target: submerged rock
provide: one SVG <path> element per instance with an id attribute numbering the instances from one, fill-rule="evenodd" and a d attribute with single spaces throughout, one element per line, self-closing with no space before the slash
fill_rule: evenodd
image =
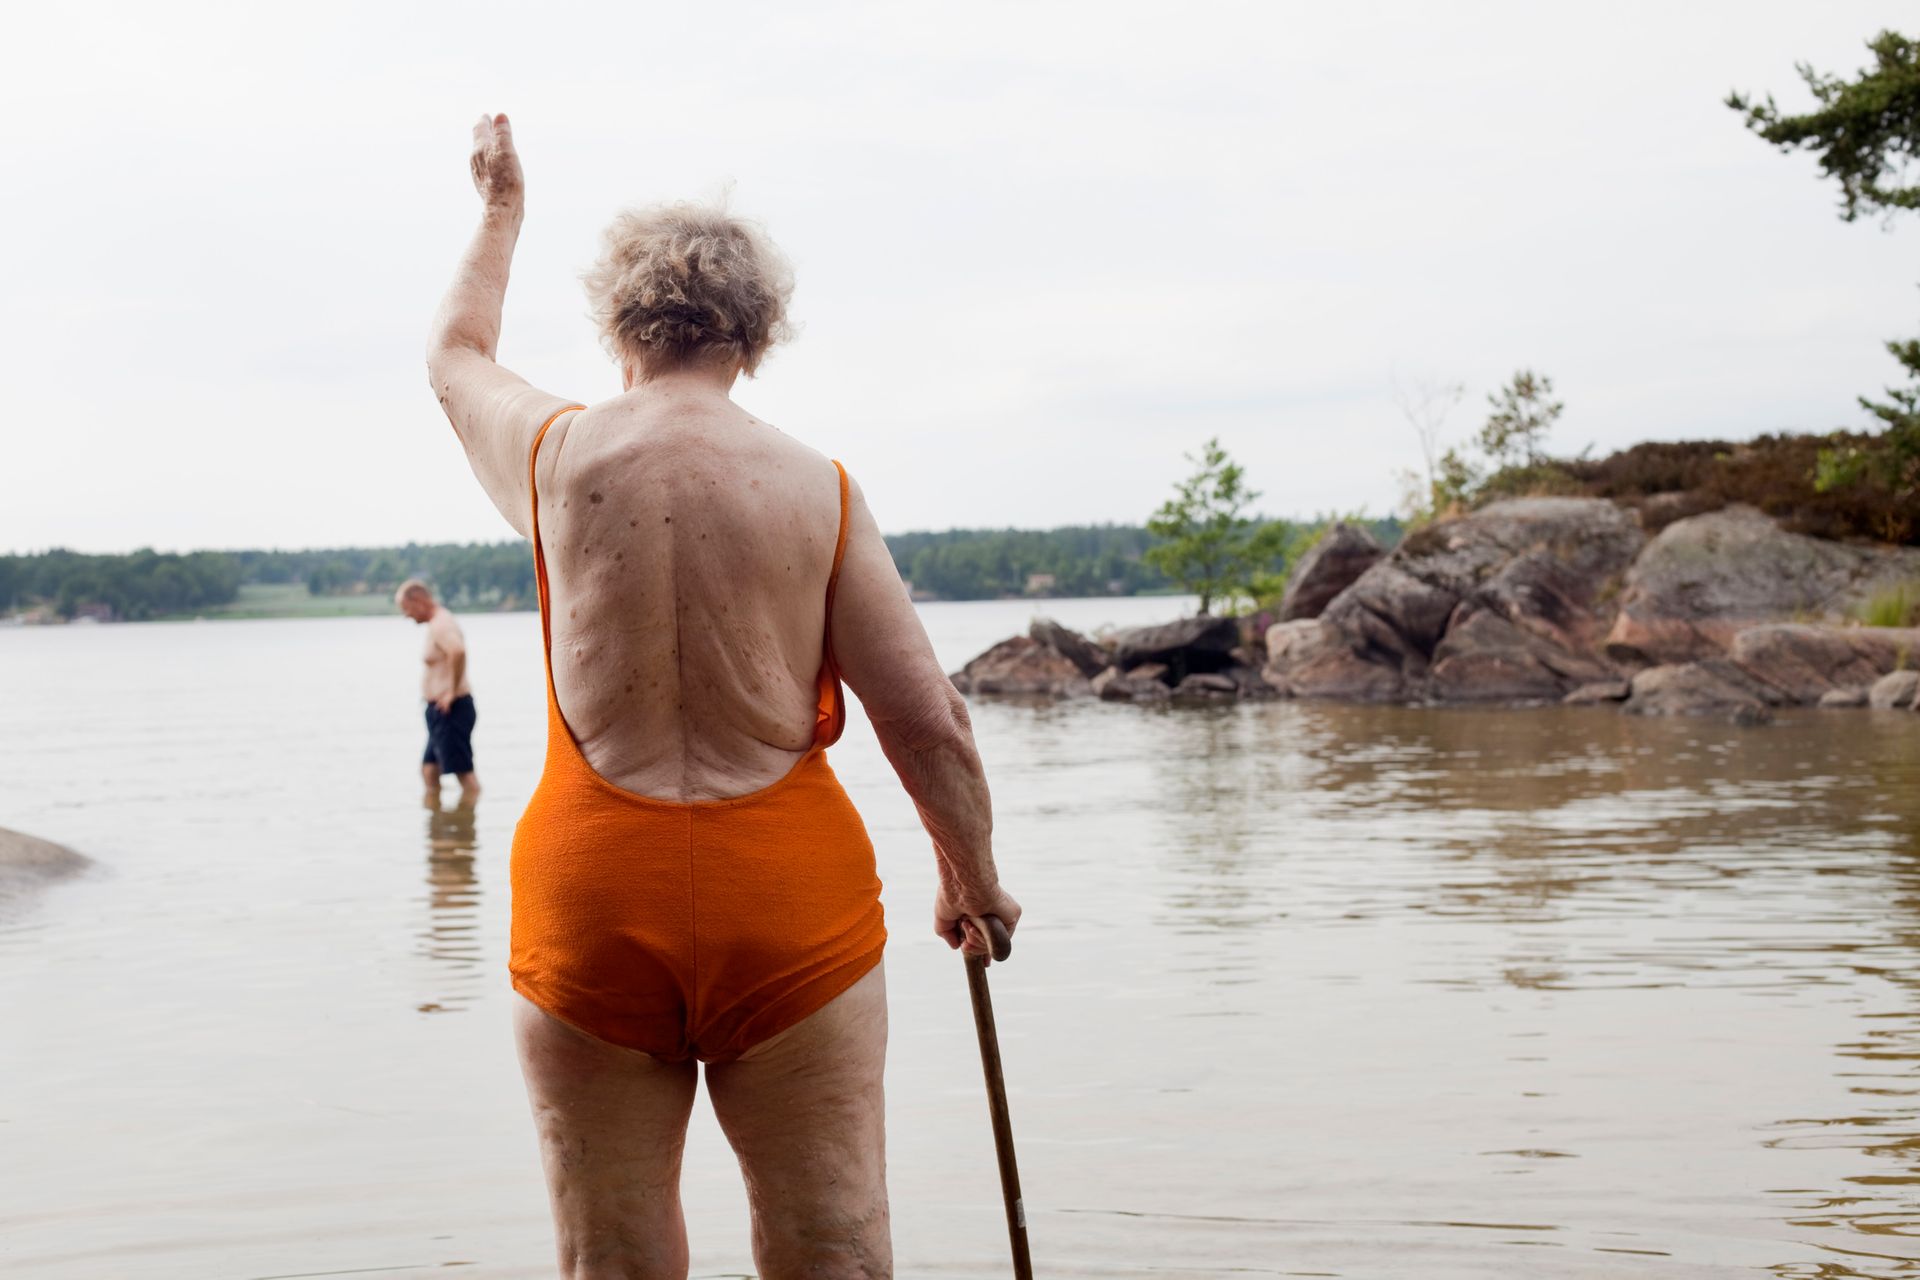
<path id="1" fill-rule="evenodd" d="M 1675 521 L 1650 542 L 1626 574 L 1619 613 L 1606 640 L 1605 652 L 1616 661 L 1634 664 L 1672 663 L 1724 653 L 1741 631 L 1759 623 L 1809 617 L 1837 617 L 1883 587 L 1920 576 L 1920 550 L 1854 545 L 1787 532 L 1753 507 L 1736 506 Z"/>
<path id="2" fill-rule="evenodd" d="M 25 895 L 33 890 L 79 873 L 91 865 L 91 860 L 65 846 L 0 827 L 0 904 Z"/>
<path id="3" fill-rule="evenodd" d="M 1105 701 L 1133 701 L 1150 702 L 1164 700 L 1171 696 L 1171 689 L 1163 679 L 1168 669 L 1164 664 L 1148 663 L 1135 668 L 1130 672 L 1122 672 L 1116 667 L 1110 667 L 1094 678 L 1091 686 L 1094 693 Z"/>
<path id="4" fill-rule="evenodd" d="M 1588 705 L 1624 701 L 1630 694 L 1630 683 L 1625 679 L 1610 678 L 1581 685 L 1566 695 L 1562 700 L 1567 705 Z"/>
<path id="5" fill-rule="evenodd" d="M 1295 566 L 1289 577 L 1280 608 L 1281 621 L 1292 621 L 1318 617 L 1332 600 L 1387 553 L 1370 531 L 1343 521 L 1334 524 Z"/>
<path id="6" fill-rule="evenodd" d="M 1883 676 L 1870 687 L 1867 700 L 1870 707 L 1884 710 L 1905 709 L 1915 705 L 1916 694 L 1920 692 L 1920 672 L 1909 670 L 1898 670 Z"/>
<path id="7" fill-rule="evenodd" d="M 1230 676 L 1216 673 L 1195 673 L 1185 677 L 1171 691 L 1173 698 L 1184 701 L 1233 701 L 1241 697 L 1239 682 Z"/>
<path id="8" fill-rule="evenodd" d="M 1754 724 L 1769 722 L 1773 715 L 1763 690 L 1739 668 L 1724 659 L 1707 659 L 1695 662 L 1655 666 L 1641 671 L 1632 678 L 1629 696 L 1622 709 L 1630 713 L 1650 716 L 1715 715 L 1731 718 L 1737 723 Z"/>

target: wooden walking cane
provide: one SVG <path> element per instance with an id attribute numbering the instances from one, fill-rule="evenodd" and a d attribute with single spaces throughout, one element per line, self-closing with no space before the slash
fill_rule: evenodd
<path id="1" fill-rule="evenodd" d="M 1032 1274 L 1028 1245 L 1026 1218 L 1019 1181 L 996 1030 L 986 975 L 987 961 L 985 956 L 966 954 L 965 963 L 985 1079 L 1016 1280 L 1031 1280 Z M 993 960 L 1005 961 L 1011 953 L 1011 937 L 998 917 L 990 915 L 968 918 L 989 943 Z"/>

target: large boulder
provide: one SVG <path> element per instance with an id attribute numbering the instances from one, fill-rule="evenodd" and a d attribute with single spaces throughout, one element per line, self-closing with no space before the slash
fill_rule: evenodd
<path id="1" fill-rule="evenodd" d="M 1342 521 L 1332 525 L 1292 570 L 1280 607 L 1281 621 L 1291 621 L 1318 617 L 1332 599 L 1349 586 L 1387 553 L 1368 529 Z"/>
<path id="2" fill-rule="evenodd" d="M 1111 655 L 1113 664 L 1125 672 L 1147 662 L 1163 663 L 1170 669 L 1169 681 L 1176 685 L 1189 674 L 1221 672 L 1237 664 L 1232 651 L 1240 644 L 1239 625 L 1234 618 L 1202 615 L 1156 626 L 1136 628 L 1120 632 L 1112 638 Z"/>
<path id="3" fill-rule="evenodd" d="M 1836 627 L 1793 622 L 1747 627 L 1733 636 L 1728 655 L 1745 673 L 1778 691 L 1790 702 L 1813 705 L 1834 689 L 1864 688 L 1920 654 L 1920 628 Z"/>
<path id="4" fill-rule="evenodd" d="M 1629 697 L 1622 708 L 1629 713 L 1651 716 L 1715 715 L 1750 724 L 1765 723 L 1773 717 L 1765 691 L 1737 667 L 1721 658 L 1688 663 L 1660 665 L 1642 670 L 1632 678 Z"/>
<path id="5" fill-rule="evenodd" d="M 1879 589 L 1920 576 L 1920 549 L 1861 546 L 1786 532 L 1770 518 L 1750 506 L 1733 506 L 1670 523 L 1646 548 L 1627 573 L 1618 611 L 1604 650 L 1614 661 L 1639 665 L 1676 662 L 1723 654 L 1741 631 L 1760 622 L 1815 618 L 1836 619 Z"/>
<path id="6" fill-rule="evenodd" d="M 1615 674 L 1594 650 L 1610 622 L 1608 591 L 1646 541 L 1630 513 L 1604 499 L 1546 497 L 1509 500 L 1418 530 L 1337 596 L 1317 618 L 1322 630 L 1285 632 L 1277 651 L 1270 631 L 1267 680 L 1297 696 L 1466 701 L 1558 699 L 1577 687 Z"/>
<path id="7" fill-rule="evenodd" d="M 1030 624 L 1029 637 L 1036 642 L 1051 648 L 1072 661 L 1082 674 L 1091 679 L 1110 665 L 1111 657 L 1106 649 L 1082 635 L 1050 619 L 1037 618 Z"/>
<path id="8" fill-rule="evenodd" d="M 1888 673 L 1873 684 L 1868 691 L 1868 705 L 1875 709 L 1903 709 L 1915 706 L 1916 694 L 1920 692 L 1920 673 L 1912 670 L 1901 670 Z"/>
<path id="9" fill-rule="evenodd" d="M 1345 637 L 1318 618 L 1277 623 L 1266 632 L 1268 662 L 1262 673 L 1265 682 L 1283 696 L 1369 702 L 1397 701 L 1406 696 L 1406 688 L 1397 668 L 1362 657 L 1348 643 Z"/>
<path id="10" fill-rule="evenodd" d="M 1041 697 L 1075 697 L 1092 695 L 1091 683 L 1072 660 L 1055 649 L 1028 636 L 1015 636 L 988 649 L 950 677 L 960 692 L 970 694 Z"/>

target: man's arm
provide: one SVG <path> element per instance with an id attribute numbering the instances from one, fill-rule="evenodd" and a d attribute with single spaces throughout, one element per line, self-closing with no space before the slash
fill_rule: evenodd
<path id="1" fill-rule="evenodd" d="M 443 607 L 436 621 L 445 620 L 444 628 L 440 634 L 440 646 L 447 656 L 447 708 L 451 709 L 453 702 L 461 693 L 461 685 L 467 684 L 467 636 L 458 623 L 453 621 L 453 616 Z"/>
<path id="2" fill-rule="evenodd" d="M 427 349 L 428 377 L 484 489 L 509 523 L 523 535 L 528 535 L 527 459 L 540 424 L 572 402 L 533 387 L 495 361 L 512 256 L 524 215 L 524 182 L 506 116 L 483 117 L 475 127 L 471 168 L 483 205 L 480 224 L 460 262 L 434 322 Z"/>

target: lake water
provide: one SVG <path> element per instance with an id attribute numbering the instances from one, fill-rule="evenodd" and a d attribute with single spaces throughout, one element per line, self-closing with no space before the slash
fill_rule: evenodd
<path id="1" fill-rule="evenodd" d="M 1015 960 L 991 970 L 1038 1271 L 1043 1276 L 1634 1277 L 1920 1277 L 1920 714 L 1795 712 L 1766 728 L 1636 719 L 1602 709 L 1473 711 L 1274 704 L 1179 710 L 1084 703 L 1050 707 L 975 704 L 1005 879 L 1028 910 Z M 421 809 L 415 630 L 399 617 L 0 630 L 0 822 L 89 853 L 98 870 L 0 910 L 0 1274 L 38 1277 L 551 1276 L 549 1222 L 511 1043 L 505 965 L 509 833 L 540 768 L 544 719 L 535 617 L 470 617 L 484 795 L 475 821 Z M 899 1275 L 961 1278 L 1009 1275 L 990 1135 L 961 964 L 926 928 L 934 874 L 927 842 L 858 711 L 833 759 L 875 836 L 891 928 L 890 1157 Z M 696 1112 L 684 1178 L 695 1277 L 750 1275 L 743 1196 L 730 1154 L 703 1104 Z M 1027 623 L 1030 604 L 931 604 L 922 613 L 950 667 Z M 1161 620 L 1177 601 L 1051 602 L 1070 626 Z"/>

